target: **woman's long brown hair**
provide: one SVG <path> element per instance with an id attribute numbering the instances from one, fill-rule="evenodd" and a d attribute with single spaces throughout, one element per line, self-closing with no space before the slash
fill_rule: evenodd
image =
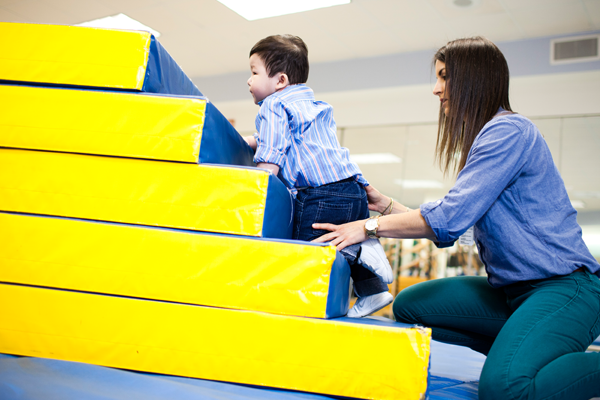
<path id="1" fill-rule="evenodd" d="M 512 111 L 509 102 L 509 71 L 506 59 L 494 43 L 481 36 L 450 41 L 435 54 L 434 61 L 445 62 L 446 78 L 445 94 L 448 100 L 448 116 L 444 112 L 444 108 L 440 107 L 436 155 L 436 159 L 444 173 L 460 172 L 466 164 L 467 156 L 476 137 L 486 123 L 491 120 L 501 107 L 505 110 Z"/>

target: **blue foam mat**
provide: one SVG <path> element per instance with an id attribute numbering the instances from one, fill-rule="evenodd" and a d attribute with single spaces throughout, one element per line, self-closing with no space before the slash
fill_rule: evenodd
<path id="1" fill-rule="evenodd" d="M 135 372 L 80 363 L 39 358 L 21 357 L 0 354 L 0 399 L 7 400 L 19 399 L 23 400 L 82 399 L 90 400 L 103 399 L 126 400 L 137 399 L 222 400 L 280 399 L 285 400 L 325 400 L 339 397 L 289 391 L 188 378 Z M 486 357 L 469 349 L 433 341 L 431 347 L 430 382 L 428 392 L 430 400 L 460 399 L 465 400 L 476 400 L 479 373 Z M 363 318 L 360 322 L 380 324 Z"/>

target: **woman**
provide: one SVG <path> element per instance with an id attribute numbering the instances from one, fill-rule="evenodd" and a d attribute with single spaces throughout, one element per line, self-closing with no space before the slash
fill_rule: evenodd
<path id="1" fill-rule="evenodd" d="M 433 339 L 448 343 L 467 346 L 487 356 L 479 381 L 479 398 L 484 399 L 587 399 L 600 395 L 600 353 L 584 353 L 590 343 L 600 334 L 600 267 L 585 245 L 564 185 L 545 142 L 538 130 L 528 119 L 512 112 L 508 98 L 509 74 L 505 58 L 494 44 L 482 37 L 451 41 L 434 56 L 437 82 L 433 93 L 441 100 L 437 148 L 437 157 L 446 173 L 453 168 L 459 172 L 454 186 L 446 196 L 438 201 L 421 205 L 419 210 L 410 210 L 400 204 L 393 205 L 391 214 L 343 225 L 317 224 L 314 228 L 332 231 L 315 241 L 332 243 L 340 249 L 365 239 L 367 234 L 397 238 L 430 238 L 439 247 L 451 246 L 469 227 L 474 226 L 475 241 L 489 277 L 457 277 L 428 281 L 407 288 L 396 297 L 393 308 L 396 321 L 432 327 Z M 368 191 L 370 210 L 382 212 L 393 201 L 371 187 Z"/>

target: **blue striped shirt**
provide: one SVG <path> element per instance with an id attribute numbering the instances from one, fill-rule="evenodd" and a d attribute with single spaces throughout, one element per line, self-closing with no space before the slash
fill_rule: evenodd
<path id="1" fill-rule="evenodd" d="M 260 110 L 255 120 L 257 148 L 254 159 L 256 163 L 264 162 L 278 165 L 280 169 L 279 176 L 295 196 L 299 187 L 315 187 L 343 180 L 355 176 L 360 183 L 367 187 L 368 183 L 364 178 L 358 166 L 350 160 L 348 149 L 341 147 L 336 137 L 336 124 L 333 118 L 333 108 L 327 103 L 315 100 L 313 91 L 303 83 L 289 86 L 269 96 L 259 103 Z"/>

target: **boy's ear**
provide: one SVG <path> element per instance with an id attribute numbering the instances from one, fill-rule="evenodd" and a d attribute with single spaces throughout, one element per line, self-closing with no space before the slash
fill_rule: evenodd
<path id="1" fill-rule="evenodd" d="M 278 90 L 286 87 L 290 85 L 289 80 L 287 74 L 283 73 L 279 73 L 278 76 L 276 85 L 276 89 L 278 89 Z"/>

